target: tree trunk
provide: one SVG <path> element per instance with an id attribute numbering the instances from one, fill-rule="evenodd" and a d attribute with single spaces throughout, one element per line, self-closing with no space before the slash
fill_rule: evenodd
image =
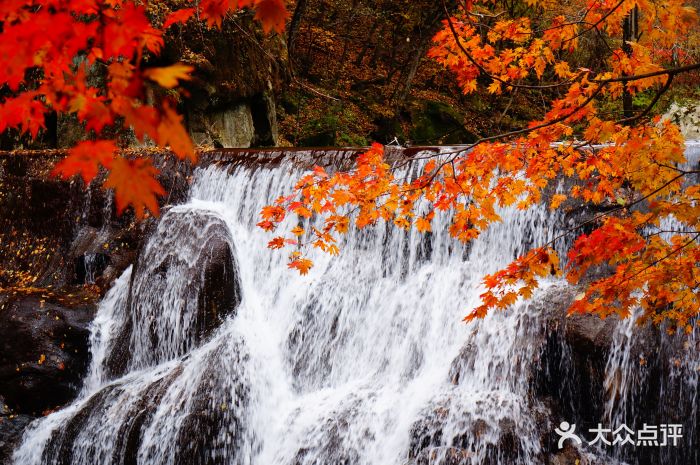
<path id="1" fill-rule="evenodd" d="M 433 36 L 437 33 L 441 25 L 441 21 L 445 15 L 445 9 L 451 11 L 457 7 L 457 2 L 453 0 L 445 2 L 436 2 L 435 8 L 430 11 L 424 21 L 420 29 L 419 42 L 411 59 L 411 63 L 401 85 L 401 89 L 396 100 L 396 106 L 401 107 L 405 102 L 410 92 L 413 81 L 422 60 L 429 46 Z"/>
<path id="2" fill-rule="evenodd" d="M 411 60 L 411 63 L 403 81 L 401 90 L 396 101 L 397 106 L 402 106 L 407 98 L 410 92 L 413 80 L 414 79 L 420 64 L 427 50 L 430 40 L 431 35 L 425 35 L 421 40 Z"/>
<path id="3" fill-rule="evenodd" d="M 627 56 L 631 57 L 633 52 L 631 42 L 637 38 L 638 10 L 636 6 L 623 21 L 623 40 L 622 49 Z M 630 118 L 634 116 L 633 101 L 632 96 L 627 87 L 627 83 L 624 83 L 623 98 L 623 114 L 624 118 Z"/>
<path id="4" fill-rule="evenodd" d="M 308 4 L 308 0 L 297 0 L 296 6 L 290 23 L 287 38 L 287 45 L 289 58 L 292 63 L 295 57 L 295 43 L 299 31 L 300 25 Z"/>

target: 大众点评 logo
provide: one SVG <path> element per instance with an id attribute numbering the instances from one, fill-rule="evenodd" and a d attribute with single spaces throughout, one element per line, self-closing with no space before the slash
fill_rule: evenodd
<path id="1" fill-rule="evenodd" d="M 594 438 L 586 441 L 589 445 L 612 446 L 620 446 L 627 445 L 651 447 L 678 446 L 678 440 L 682 438 L 682 425 L 676 424 L 649 425 L 644 423 L 642 429 L 634 430 L 623 424 L 615 428 L 605 428 L 599 423 L 597 427 L 588 429 L 589 437 Z M 576 425 L 563 421 L 554 432 L 559 435 L 558 448 L 562 449 L 567 440 L 579 445 L 583 443 L 585 437 L 576 434 Z"/>

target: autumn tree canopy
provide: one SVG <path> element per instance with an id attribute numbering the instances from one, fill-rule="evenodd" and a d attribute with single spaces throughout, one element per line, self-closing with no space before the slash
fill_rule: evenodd
<path id="1" fill-rule="evenodd" d="M 129 159 L 119 154 L 112 134 L 115 127 L 130 128 L 141 141 L 148 138 L 160 146 L 170 148 L 179 158 L 197 161 L 195 149 L 168 92 L 154 92 L 154 87 L 166 90 L 177 89 L 180 83 L 189 79 L 193 67 L 179 63 L 164 67 L 147 67 L 145 57 L 159 55 L 164 44 L 163 36 L 168 29 L 189 21 L 198 20 L 213 28 L 220 27 L 225 16 L 242 8 L 251 8 L 266 31 L 283 31 L 288 14 L 283 0 L 204 0 L 196 2 L 170 2 L 184 6 L 171 8 L 165 17 L 159 14 L 164 2 L 120 0 L 3 0 L 0 5 L 0 83 L 7 90 L 0 104 L 0 132 L 13 127 L 35 138 L 44 125 L 48 113 L 73 114 L 94 136 L 94 140 L 84 141 L 70 150 L 68 157 L 55 167 L 55 173 L 67 178 L 79 174 L 87 184 L 96 176 L 101 166 L 110 172 L 104 187 L 115 189 L 116 209 L 120 212 L 130 205 L 141 218 L 147 209 L 154 213 L 158 211 L 156 196 L 165 193 L 155 177 L 157 172 L 148 158 Z M 90 81 L 88 70 L 92 67 L 106 68 L 106 87 Z"/>
<path id="2" fill-rule="evenodd" d="M 444 20 L 430 47 L 424 42 L 429 57 L 452 73 L 465 94 L 478 92 L 510 98 L 517 93 L 547 103 L 542 116 L 521 129 L 482 137 L 472 144 L 435 157 L 423 164 L 422 174 L 408 181 L 396 177 L 379 144 L 359 156 L 352 171 L 328 173 L 319 167 L 300 179 L 295 190 L 263 210 L 260 227 L 274 231 L 287 215 L 323 217 L 325 227 L 307 231 L 298 227 L 271 240 L 270 248 L 292 247 L 289 266 L 305 274 L 313 263 L 302 255 L 305 247 L 315 247 L 331 254 L 339 253 L 338 240 L 352 226 L 360 228 L 383 222 L 428 233 L 436 210 L 451 214 L 450 234 L 462 242 L 471 241 L 499 219 L 498 208 L 515 205 L 523 210 L 546 199 L 554 210 L 568 200 L 599 205 L 602 213 L 567 233 L 577 236 L 566 257 L 560 260 L 553 243 L 539 245 L 501 271 L 484 279 L 483 304 L 465 318 L 483 317 L 489 310 L 506 308 L 521 297 L 529 297 L 544 276 L 564 273 L 573 284 L 582 280 L 591 268 L 609 264 L 613 272 L 586 285 L 570 311 L 627 316 L 633 306 L 642 306 L 645 321 L 664 322 L 688 330 L 700 308 L 700 238 L 698 168 L 685 166 L 684 142 L 676 126 L 653 115 L 658 100 L 681 79 L 700 68 L 692 47 L 697 47 L 698 16 L 687 0 L 575 0 L 564 2 L 541 0 L 481 0 L 443 3 Z M 204 27 L 219 28 L 226 16 L 242 8 L 253 9 L 264 30 L 283 32 L 288 16 L 284 0 L 212 0 L 168 2 L 166 15 L 160 8 L 164 2 L 125 0 L 4 0 L 0 5 L 0 133 L 11 127 L 36 138 L 48 113 L 73 114 L 93 136 L 72 148 L 66 158 L 55 167 L 55 173 L 66 178 L 79 174 L 87 184 L 103 169 L 109 172 L 104 186 L 115 190 L 117 211 L 131 205 L 138 216 L 159 210 L 156 197 L 163 194 L 150 158 L 123 156 L 112 135 L 115 128 L 129 128 L 141 141 L 147 138 L 183 159 L 196 160 L 196 152 L 172 96 L 188 97 L 179 85 L 190 78 L 191 66 L 180 63 L 155 68 L 147 63 L 162 50 L 164 32 L 189 21 L 200 21 Z M 547 198 L 545 192 L 563 177 L 570 180 L 567 190 Z M 89 69 L 104 69 L 104 86 L 90 81 Z M 415 68 L 411 63 L 398 102 L 406 97 Z M 307 1 L 296 3 L 300 16 Z M 430 31 L 433 23 L 421 20 Z"/>
<path id="3" fill-rule="evenodd" d="M 359 229 L 385 220 L 400 228 L 430 232 L 435 210 L 452 214 L 451 235 L 464 243 L 477 237 L 499 218 L 497 208 L 515 205 L 524 210 L 544 200 L 545 190 L 563 177 L 573 180 L 567 189 L 548 198 L 552 209 L 560 208 L 567 199 L 599 205 L 602 213 L 566 233 L 578 236 L 563 261 L 554 249 L 555 243 L 541 244 L 497 273 L 485 277 L 482 304 L 464 319 L 483 317 L 492 309 L 505 309 L 521 297 L 529 298 L 544 276 L 564 274 L 571 283 L 579 283 L 591 268 L 609 264 L 612 273 L 587 283 L 569 311 L 628 316 L 633 306 L 643 308 L 643 321 L 668 322 L 689 331 L 700 308 L 700 247 L 700 191 L 697 167 L 685 168 L 684 141 L 676 126 L 653 115 L 654 106 L 677 78 L 700 68 L 684 47 L 697 43 L 697 12 L 682 0 L 594 0 L 563 3 L 532 0 L 517 2 L 485 0 L 464 2 L 459 13 L 446 18 L 442 29 L 435 37 L 428 55 L 454 73 L 464 93 L 486 92 L 505 96 L 518 92 L 548 97 L 550 101 L 543 117 L 518 130 L 482 138 L 469 146 L 433 158 L 425 164 L 421 175 L 409 181 L 398 179 L 385 159 L 382 146 L 376 145 L 358 158 L 354 170 L 329 174 L 319 167 L 298 181 L 295 192 L 263 210 L 259 226 L 272 232 L 289 213 L 306 219 L 318 214 L 325 218 L 324 228 L 305 231 L 299 227 L 270 241 L 270 248 L 292 247 L 289 266 L 305 274 L 313 264 L 298 251 L 299 244 L 338 254 L 338 236 L 347 232 L 351 222 Z M 632 97 L 646 95 L 648 102 L 641 108 L 631 107 Z M 593 61 L 587 51 L 593 47 L 599 55 Z M 593 231 L 582 235 L 584 225 Z"/>

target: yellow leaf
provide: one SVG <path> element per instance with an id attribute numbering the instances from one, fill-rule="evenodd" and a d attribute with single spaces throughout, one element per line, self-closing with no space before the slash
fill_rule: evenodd
<path id="1" fill-rule="evenodd" d="M 191 66 L 180 63 L 178 63 L 170 66 L 157 68 L 151 68 L 144 71 L 144 76 L 153 81 L 158 83 L 162 87 L 170 89 L 175 87 L 178 85 L 178 81 L 186 81 L 191 79 L 190 73 L 195 69 Z"/>
<path id="2" fill-rule="evenodd" d="M 556 194 L 552 196 L 552 199 L 550 203 L 550 207 L 551 209 L 555 209 L 559 207 L 567 198 L 567 196 L 562 194 Z"/>
<path id="3" fill-rule="evenodd" d="M 423 217 L 418 217 L 415 222 L 416 229 L 420 232 L 430 232 L 431 230 L 431 222 L 427 219 Z"/>

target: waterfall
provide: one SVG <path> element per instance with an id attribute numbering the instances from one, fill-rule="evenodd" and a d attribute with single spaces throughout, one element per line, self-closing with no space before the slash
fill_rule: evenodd
<path id="1" fill-rule="evenodd" d="M 608 395 L 605 406 L 605 417 L 609 424 L 619 424 L 633 425 L 656 420 L 659 424 L 676 423 L 684 425 L 684 438 L 682 448 L 677 452 L 679 463 L 700 463 L 700 454 L 697 447 L 699 437 L 700 414 L 697 408 L 698 402 L 697 391 L 700 374 L 700 335 L 697 327 L 690 335 L 678 334 L 670 336 L 662 333 L 660 337 L 651 338 L 636 327 L 634 319 L 629 318 L 616 327 L 606 366 L 604 384 Z M 700 166 L 700 143 L 690 140 L 686 145 L 686 163 L 678 167 L 685 170 L 697 170 Z M 674 217 L 661 218 L 661 229 L 667 231 L 678 230 L 683 227 Z M 667 450 L 659 449 L 652 460 L 657 463 L 672 463 Z M 660 236 L 669 239 L 672 234 L 663 232 Z M 631 458 L 623 454 L 617 454 L 618 458 Z M 699 175 L 695 174 L 694 183 L 698 183 Z"/>
<path id="2" fill-rule="evenodd" d="M 285 255 L 265 248 L 270 237 L 256 226 L 260 208 L 292 189 L 301 171 L 289 162 L 275 167 L 237 168 L 214 165 L 196 170 L 188 202 L 165 211 L 135 265 L 125 271 L 102 301 L 91 331 L 92 360 L 82 392 L 74 403 L 31 424 L 14 454 L 14 465 L 239 464 L 279 465 L 530 464 L 545 464 L 542 436 L 551 435 L 554 426 L 542 421 L 543 404 L 531 397 L 531 382 L 546 340 L 546 322 L 551 309 L 535 300 L 521 302 L 508 312 L 494 312 L 481 321 L 464 324 L 460 321 L 480 300 L 482 276 L 501 268 L 530 247 L 548 242 L 557 233 L 552 211 L 540 206 L 523 212 L 511 207 L 499 212 L 503 219 L 470 245 L 457 244 L 447 233 L 449 218 L 438 213 L 430 235 L 383 226 L 351 231 L 343 241 L 340 257 L 311 253 L 315 266 L 305 277 L 287 269 Z M 609 369 L 633 370 L 628 358 L 618 356 Z M 552 279 L 538 293 L 557 295 L 562 285 Z"/>

